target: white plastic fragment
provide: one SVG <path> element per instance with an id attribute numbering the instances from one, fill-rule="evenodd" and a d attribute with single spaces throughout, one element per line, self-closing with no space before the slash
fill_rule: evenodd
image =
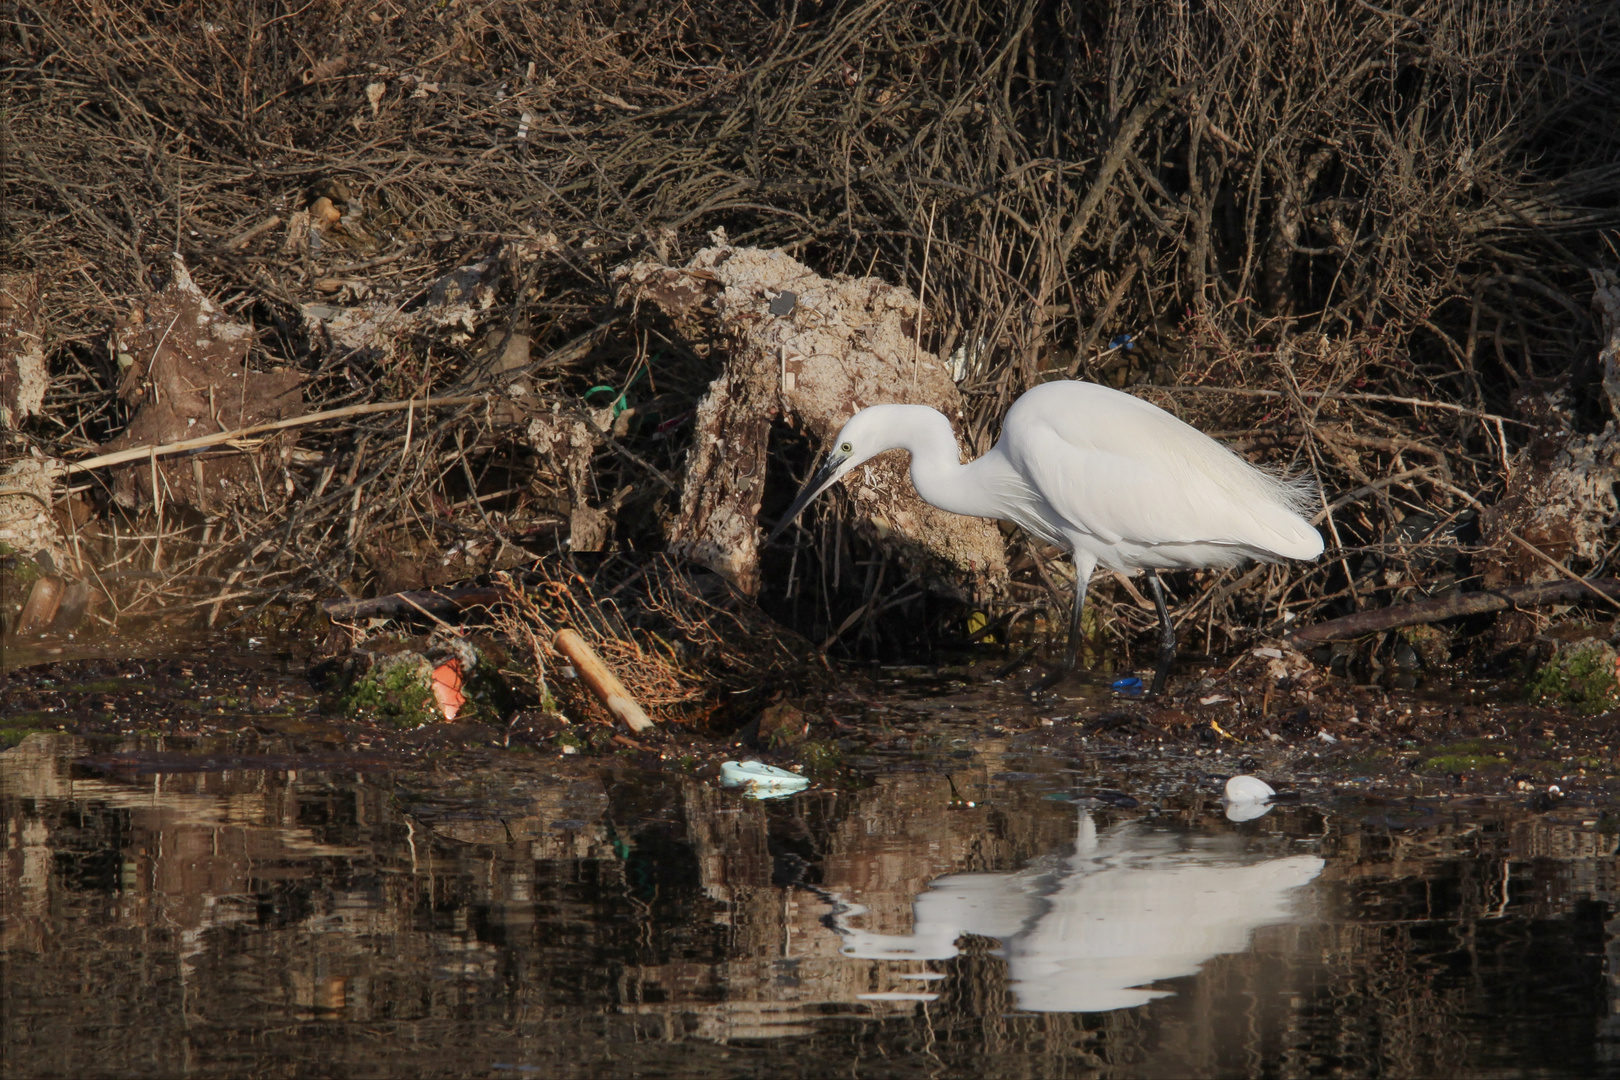
<path id="1" fill-rule="evenodd" d="M 1251 775 L 1241 774 L 1229 778 L 1225 786 L 1226 807 L 1224 812 L 1227 819 L 1236 822 L 1252 820 L 1269 813 L 1272 808 L 1271 800 L 1275 795 L 1275 791 L 1268 784 Z"/>
<path id="2" fill-rule="evenodd" d="M 1225 786 L 1225 798 L 1232 803 L 1249 803 L 1264 802 L 1273 798 L 1277 794 L 1271 786 L 1254 776 L 1240 773 L 1228 779 Z"/>
<path id="3" fill-rule="evenodd" d="M 722 788 L 741 788 L 745 794 L 756 799 L 776 798 L 792 794 L 809 786 L 809 780 L 797 774 L 756 761 L 741 762 L 729 761 L 721 765 L 720 777 Z"/>

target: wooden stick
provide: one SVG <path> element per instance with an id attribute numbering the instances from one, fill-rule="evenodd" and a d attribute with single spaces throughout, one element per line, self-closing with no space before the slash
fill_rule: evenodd
<path id="1" fill-rule="evenodd" d="M 61 475 L 123 464 L 153 455 L 164 455 L 183 452 L 231 442 L 260 434 L 355 416 L 437 406 L 453 406 L 477 403 L 486 399 L 483 395 L 463 396 L 365 404 L 253 425 L 233 430 L 162 445 L 139 447 L 101 455 L 80 462 L 66 463 L 53 470 L 53 475 Z"/>
<path id="2" fill-rule="evenodd" d="M 1590 592 L 1616 609 L 1620 609 L 1620 602 L 1547 554 L 1542 549 L 1526 540 L 1511 530 L 1504 530 L 1505 535 L 1565 578 L 1581 585 Z M 1487 510 L 1475 497 L 1464 490 L 1446 481 L 1437 479 L 1436 483 L 1464 499 L 1481 515 Z"/>
<path id="3" fill-rule="evenodd" d="M 413 609 L 431 616 L 449 615 L 471 606 L 490 606 L 508 599 L 512 593 L 502 586 L 480 586 L 463 588 L 401 592 L 368 599 L 334 598 L 321 601 L 321 608 L 331 618 L 361 618 L 404 614 Z"/>
<path id="4" fill-rule="evenodd" d="M 1504 530 L 1506 535 L 1567 579 L 1579 584 L 1593 594 L 1613 607 L 1620 609 L 1620 601 L 1598 588 L 1587 579 L 1581 577 L 1558 561 L 1554 559 L 1537 546 L 1527 541 L 1511 530 Z"/>
<path id="5" fill-rule="evenodd" d="M 233 250 L 241 248 L 255 238 L 281 224 L 283 219 L 278 215 L 272 215 L 270 218 L 226 241 L 223 246 L 226 250 Z"/>
<path id="6" fill-rule="evenodd" d="M 558 631 L 553 641 L 553 647 L 569 659 L 584 682 L 612 714 L 624 722 L 636 733 L 655 730 L 654 724 L 612 672 L 582 637 L 571 628 Z"/>
<path id="7" fill-rule="evenodd" d="M 1358 637 L 1362 635 L 1466 615 L 1490 612 L 1517 606 L 1531 606 L 1580 600 L 1594 591 L 1607 598 L 1620 595 L 1620 579 L 1608 578 L 1528 584 L 1426 600 L 1398 606 L 1365 611 L 1302 628 L 1289 636 L 1290 644 L 1302 649 L 1321 643 Z"/>

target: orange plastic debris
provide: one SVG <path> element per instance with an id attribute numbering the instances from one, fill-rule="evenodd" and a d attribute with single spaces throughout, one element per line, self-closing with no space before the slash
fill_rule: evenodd
<path id="1" fill-rule="evenodd" d="M 464 680 L 461 662 L 457 659 L 451 658 L 433 670 L 431 683 L 434 696 L 446 720 L 454 721 L 467 700 L 461 690 Z"/>

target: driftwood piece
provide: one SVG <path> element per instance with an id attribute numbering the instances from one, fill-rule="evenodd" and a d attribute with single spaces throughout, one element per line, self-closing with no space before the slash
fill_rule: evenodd
<path id="1" fill-rule="evenodd" d="M 562 629 L 555 636 L 552 646 L 572 663 L 580 677 L 610 712 L 637 733 L 654 730 L 655 725 L 642 708 L 631 697 L 628 691 L 579 633 L 571 629 Z"/>
<path id="2" fill-rule="evenodd" d="M 451 589 L 408 591 L 367 599 L 333 598 L 322 601 L 322 609 L 329 617 L 346 619 L 393 616 L 425 611 L 433 615 L 450 615 L 471 607 L 493 605 L 506 599 L 511 594 L 503 586 L 481 586 Z"/>
<path id="3" fill-rule="evenodd" d="M 65 589 L 65 582 L 61 577 L 54 575 L 45 575 L 36 579 L 17 621 L 16 632 L 17 636 L 28 636 L 43 633 L 48 629 L 58 613 Z"/>
<path id="4" fill-rule="evenodd" d="M 782 252 L 719 244 L 700 251 L 684 268 L 646 260 L 616 270 L 622 303 L 654 303 L 697 338 L 726 341 L 725 367 L 698 406 L 679 514 L 669 533 L 669 549 L 711 567 L 751 596 L 759 590 L 759 521 L 772 422 L 782 420 L 804 429 L 823 450 L 849 418 L 868 405 L 897 402 L 929 405 L 959 423 L 963 399 L 942 361 L 919 345 L 928 318 L 911 290 L 874 278 L 824 278 Z M 939 511 L 916 496 L 904 454 L 885 454 L 859 468 L 845 481 L 854 497 L 856 522 L 874 538 L 892 543 L 902 557 L 930 568 L 936 583 L 959 592 L 965 578 L 972 590 L 1007 577 L 1003 540 L 993 522 Z"/>
<path id="5" fill-rule="evenodd" d="M 1466 615 L 1486 613 L 1515 607 L 1570 602 L 1592 597 L 1594 591 L 1620 598 L 1620 579 L 1569 580 L 1516 586 L 1462 594 L 1362 612 L 1305 627 L 1289 636 L 1288 643 L 1298 648 L 1414 625 L 1424 624 Z"/>

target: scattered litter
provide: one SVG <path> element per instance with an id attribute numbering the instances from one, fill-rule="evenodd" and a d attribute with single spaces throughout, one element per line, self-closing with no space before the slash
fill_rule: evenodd
<path id="1" fill-rule="evenodd" d="M 1238 774 L 1228 779 L 1225 785 L 1225 798 L 1232 803 L 1247 803 L 1267 801 L 1275 797 L 1276 792 L 1269 784 L 1252 775 Z"/>
<path id="2" fill-rule="evenodd" d="M 1334 744 L 1341 740 L 1337 737 L 1323 729 L 1319 731 L 1318 738 L 1325 743 Z"/>
<path id="3" fill-rule="evenodd" d="M 725 788 L 741 788 L 746 795 L 758 799 L 780 798 L 795 793 L 809 786 L 809 781 L 803 776 L 756 761 L 739 762 L 729 761 L 722 764 L 720 773 L 721 785 Z"/>
<path id="4" fill-rule="evenodd" d="M 1206 706 L 1228 701 L 1228 696 L 1216 694 L 1198 699 L 1201 706 Z"/>
<path id="5" fill-rule="evenodd" d="M 1114 681 L 1111 686 L 1114 691 L 1129 696 L 1137 696 L 1143 693 L 1144 688 L 1141 678 L 1134 676 L 1129 676 Z"/>
<path id="6" fill-rule="evenodd" d="M 1271 812 L 1272 801 L 1276 793 L 1270 785 L 1252 775 L 1240 774 L 1228 779 L 1225 786 L 1225 815 L 1230 821 L 1239 822 L 1253 820 Z"/>
<path id="7" fill-rule="evenodd" d="M 462 691 L 464 676 L 462 665 L 459 659 L 453 657 L 432 670 L 431 687 L 435 699 L 446 721 L 454 721 L 465 704 L 466 699 Z"/>

